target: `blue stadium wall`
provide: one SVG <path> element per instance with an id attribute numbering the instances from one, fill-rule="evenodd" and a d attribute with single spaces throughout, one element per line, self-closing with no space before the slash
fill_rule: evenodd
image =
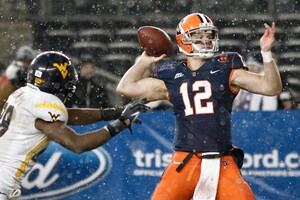
<path id="1" fill-rule="evenodd" d="M 39 159 L 37 164 L 24 181 L 22 185 L 22 199 L 70 199 L 75 200 L 79 199 L 102 200 L 143 200 L 150 199 L 152 193 L 172 155 L 172 143 L 174 127 L 174 123 L 172 111 L 155 111 L 140 115 L 140 119 L 144 122 L 140 125 L 133 125 L 133 136 L 127 130 L 114 138 L 102 147 L 80 155 L 75 154 L 54 143 L 53 142 Z M 233 140 L 235 145 L 244 149 L 245 153 L 244 165 L 242 171 L 244 177 L 254 191 L 257 200 L 264 199 L 281 200 L 292 199 L 300 199 L 300 110 L 291 111 L 261 112 L 233 112 Z M 73 126 L 74 129 L 80 133 L 101 127 L 106 123 L 102 122 L 83 126 Z"/>

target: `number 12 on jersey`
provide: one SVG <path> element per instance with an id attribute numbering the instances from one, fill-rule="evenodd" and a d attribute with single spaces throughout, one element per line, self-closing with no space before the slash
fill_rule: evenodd
<path id="1" fill-rule="evenodd" d="M 195 81 L 192 86 L 192 91 L 196 93 L 193 98 L 194 99 L 190 99 L 190 97 L 188 93 L 188 84 L 187 82 L 183 83 L 180 87 L 180 92 L 182 96 L 185 107 L 184 111 L 186 116 L 197 114 L 209 114 L 214 113 L 214 109 L 213 102 L 208 100 L 204 106 L 202 103 L 203 100 L 207 100 L 212 96 L 212 92 L 211 85 L 208 81 L 204 80 L 205 81 Z M 191 105 L 191 100 L 195 101 L 194 102 L 194 109 Z M 203 88 L 203 92 L 202 90 L 200 91 L 201 88 Z"/>

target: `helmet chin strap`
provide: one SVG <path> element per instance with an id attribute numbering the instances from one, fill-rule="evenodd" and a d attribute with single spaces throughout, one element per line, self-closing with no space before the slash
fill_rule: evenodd
<path id="1" fill-rule="evenodd" d="M 205 51 L 201 50 L 196 44 L 192 43 L 192 45 L 191 43 L 193 51 L 192 55 L 197 55 L 201 58 L 211 58 L 214 54 L 214 52 L 211 52 L 207 51 L 206 45 L 205 47 Z"/>
<path id="2" fill-rule="evenodd" d="M 183 53 L 188 56 L 198 56 L 203 59 L 208 59 L 214 56 L 214 52 L 206 52 L 200 53 L 202 52 L 194 53 L 188 53 L 181 48 L 179 46 L 179 51 Z"/>

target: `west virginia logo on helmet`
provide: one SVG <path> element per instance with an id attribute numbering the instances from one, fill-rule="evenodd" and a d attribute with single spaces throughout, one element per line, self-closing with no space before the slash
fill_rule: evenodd
<path id="1" fill-rule="evenodd" d="M 53 66 L 57 68 L 60 72 L 63 78 L 65 79 L 68 73 L 67 66 L 68 68 L 68 62 L 64 62 L 63 64 L 55 63 L 53 63 Z"/>

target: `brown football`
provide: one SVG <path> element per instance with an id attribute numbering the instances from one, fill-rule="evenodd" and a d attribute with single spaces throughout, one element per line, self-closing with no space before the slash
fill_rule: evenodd
<path id="1" fill-rule="evenodd" d="M 143 26 L 139 28 L 137 32 L 138 40 L 141 46 L 148 55 L 153 56 L 159 56 L 163 54 L 167 54 L 167 57 L 171 56 L 173 52 L 173 44 L 170 37 L 169 36 L 165 31 L 157 27 L 151 26 Z"/>

